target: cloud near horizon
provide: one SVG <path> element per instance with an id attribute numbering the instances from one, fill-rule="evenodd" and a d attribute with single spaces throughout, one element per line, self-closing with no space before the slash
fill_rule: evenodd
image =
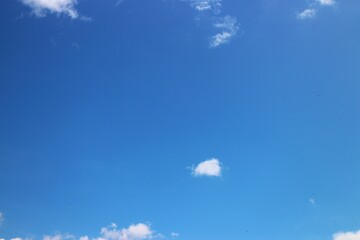
<path id="1" fill-rule="evenodd" d="M 145 223 L 132 224 L 126 228 L 118 229 L 116 224 L 113 223 L 109 226 L 101 228 L 100 236 L 96 237 L 90 237 L 86 235 L 79 237 L 69 234 L 65 234 L 57 233 L 53 235 L 44 235 L 42 240 L 138 240 L 157 239 L 162 237 L 162 235 L 157 233 L 151 229 L 150 225 Z M 15 237 L 17 238 L 12 238 L 9 240 L 29 240 L 26 238 Z M 3 239 L 0 238 L 0 240 L 5 240 Z"/>
<path id="2" fill-rule="evenodd" d="M 333 235 L 333 240 L 360 240 L 360 230 L 356 232 L 340 232 Z"/>
<path id="3" fill-rule="evenodd" d="M 214 158 L 207 160 L 200 163 L 195 167 L 192 168 L 192 172 L 193 176 L 202 176 L 219 177 L 221 176 L 222 168 L 221 164 L 219 160 L 215 158 Z"/>

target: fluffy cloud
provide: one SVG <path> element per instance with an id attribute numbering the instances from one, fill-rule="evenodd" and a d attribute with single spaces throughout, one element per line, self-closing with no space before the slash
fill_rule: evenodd
<path id="1" fill-rule="evenodd" d="M 4 218 L 3 213 L 0 212 L 0 227 L 4 221 Z"/>
<path id="2" fill-rule="evenodd" d="M 101 231 L 101 237 L 97 238 L 97 240 L 136 240 L 151 239 L 155 237 L 153 232 L 148 224 L 140 223 L 136 224 L 134 224 L 129 226 L 128 228 L 118 229 L 117 228 L 116 224 L 111 224 L 111 226 L 102 228 Z"/>
<path id="3" fill-rule="evenodd" d="M 221 173 L 222 169 L 220 161 L 218 159 L 212 158 L 212 159 L 204 161 L 200 163 L 194 168 L 193 169 L 192 174 L 195 176 L 212 176 L 217 177 L 221 176 Z"/>
<path id="4" fill-rule="evenodd" d="M 312 8 L 308 8 L 297 14 L 297 18 L 302 20 L 307 19 L 309 19 L 315 17 L 316 13 L 316 10 Z"/>
<path id="5" fill-rule="evenodd" d="M 79 18 L 79 14 L 75 8 L 76 3 L 77 5 L 77 0 L 21 0 L 22 3 L 30 7 L 35 15 L 39 17 L 43 17 L 50 13 L 60 14 L 64 14 L 68 16 L 73 19 Z"/>
<path id="6" fill-rule="evenodd" d="M 229 43 L 233 37 L 237 34 L 239 27 L 237 23 L 237 19 L 233 17 L 229 16 L 225 16 L 225 17 L 220 19 L 219 21 L 214 24 L 214 27 L 223 31 L 219 33 L 218 33 L 211 37 L 210 42 L 210 48 L 214 48 L 226 43 Z"/>
<path id="7" fill-rule="evenodd" d="M 343 232 L 337 233 L 333 235 L 333 240 L 360 240 L 360 231 L 356 231 L 358 232 Z"/>
<path id="8" fill-rule="evenodd" d="M 22 238 L 16 237 L 17 238 L 13 238 L 10 240 L 24 240 Z"/>

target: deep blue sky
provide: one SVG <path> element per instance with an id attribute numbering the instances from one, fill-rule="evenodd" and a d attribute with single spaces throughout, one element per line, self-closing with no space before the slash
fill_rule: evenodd
<path id="1" fill-rule="evenodd" d="M 98 237 L 101 228 L 115 222 L 121 228 L 138 223 L 149 223 L 153 230 L 169 239 L 204 240 L 331 240 L 334 233 L 360 230 L 360 2 L 356 0 L 339 0 L 330 6 L 308 1 L 223 0 L 220 12 L 196 10 L 194 2 L 175 0 L 126 0 L 116 8 L 116 1 L 83 0 L 74 6 L 79 16 L 73 18 L 65 13 L 45 12 L 47 16 L 39 16 L 21 0 L 1 0 L 0 5 L 0 211 L 0 237 L 9 240 L 16 237 L 41 239 L 45 234 L 70 233 L 76 236 Z M 194 177 L 190 167 L 213 157 L 222 162 L 222 177 Z M 212 48 L 209 43 L 216 34 L 226 30 L 232 35 L 226 43 Z M 226 15 L 235 21 L 233 27 L 217 28 Z M 300 19 L 299 14 L 306 8 L 316 11 L 315 15 Z M 171 238 L 172 232 L 180 234 Z"/>

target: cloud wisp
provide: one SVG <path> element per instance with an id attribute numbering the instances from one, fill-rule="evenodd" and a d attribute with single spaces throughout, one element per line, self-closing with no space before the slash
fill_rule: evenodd
<path id="1" fill-rule="evenodd" d="M 2 212 L 0 212 L 0 227 L 2 225 L 5 219 L 4 220 L 4 216 Z"/>
<path id="2" fill-rule="evenodd" d="M 356 232 L 340 232 L 333 235 L 333 240 L 359 240 L 360 238 L 360 230 Z"/>
<path id="3" fill-rule="evenodd" d="M 222 4 L 222 0 L 190 0 L 190 5 L 195 9 L 198 11 L 202 12 L 207 11 L 211 11 L 216 14 L 219 14 L 221 11 Z"/>
<path id="4" fill-rule="evenodd" d="M 69 17 L 72 19 L 79 19 L 87 21 L 88 21 L 92 20 L 90 18 L 79 15 L 79 14 L 75 6 L 78 4 L 78 0 L 20 0 L 23 4 L 31 8 L 34 15 L 38 17 L 44 17 L 48 15 L 49 13 L 51 14 L 64 15 Z"/>
<path id="5" fill-rule="evenodd" d="M 192 175 L 197 177 L 201 176 L 216 177 L 220 177 L 222 172 L 222 167 L 221 163 L 218 159 L 214 158 L 207 160 L 200 163 L 195 167 L 192 168 Z"/>
<path id="6" fill-rule="evenodd" d="M 226 15 L 227 16 L 221 16 L 222 8 L 222 0 L 182 0 L 182 1 L 190 3 L 190 6 L 198 12 L 200 13 L 198 20 L 205 18 L 207 22 L 210 14 L 211 23 L 216 30 L 221 30 L 221 31 L 210 37 L 209 44 L 209 48 L 215 48 L 230 42 L 233 37 L 237 34 L 239 28 L 237 23 L 237 19 L 234 17 Z"/>
<path id="7" fill-rule="evenodd" d="M 214 24 L 214 27 L 218 29 L 223 30 L 211 37 L 210 43 L 209 43 L 211 48 L 214 48 L 219 46 L 223 44 L 229 43 L 232 38 L 237 34 L 239 27 L 237 23 L 237 19 L 233 17 L 229 16 L 225 16 L 224 18 L 219 19 L 219 21 Z"/>
<path id="8" fill-rule="evenodd" d="M 307 8 L 301 11 L 296 14 L 297 18 L 297 19 L 302 20 L 311 19 L 315 17 L 316 17 L 317 13 L 319 8 L 323 6 L 325 7 L 332 6 L 336 3 L 335 0 L 315 0 Z"/>

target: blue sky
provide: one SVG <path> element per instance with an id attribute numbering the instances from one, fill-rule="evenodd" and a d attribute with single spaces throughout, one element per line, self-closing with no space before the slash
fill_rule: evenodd
<path id="1" fill-rule="evenodd" d="M 244 0 L 123 0 L 2 0 L 0 4 L 0 240 L 116 240 L 171 239 L 202 240 L 360 240 L 360 46 L 360 2 L 356 0 L 301 0 L 291 1 Z"/>

